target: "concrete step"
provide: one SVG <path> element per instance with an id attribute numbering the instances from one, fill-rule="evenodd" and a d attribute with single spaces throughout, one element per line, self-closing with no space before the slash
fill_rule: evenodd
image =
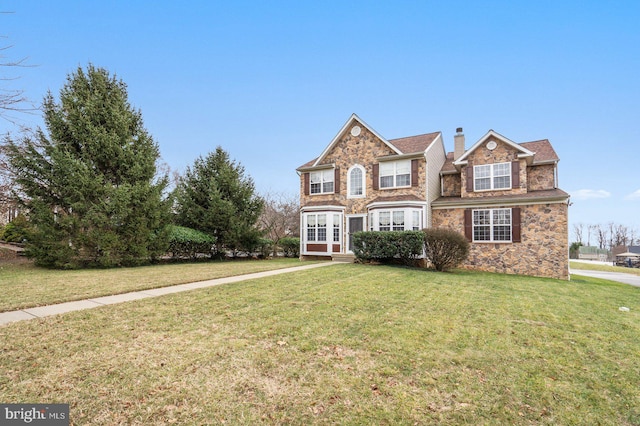
<path id="1" fill-rule="evenodd" d="M 332 261 L 337 262 L 350 263 L 354 263 L 355 259 L 355 255 L 351 254 L 333 254 L 332 257 Z"/>

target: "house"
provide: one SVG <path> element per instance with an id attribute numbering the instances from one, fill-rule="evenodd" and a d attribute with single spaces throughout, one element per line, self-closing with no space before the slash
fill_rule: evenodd
<path id="1" fill-rule="evenodd" d="M 471 243 L 470 255 L 463 267 L 488 271 L 568 279 L 568 194 L 557 187 L 557 156 L 548 140 L 523 143 L 516 143 L 491 130 L 467 150 L 461 128 L 454 137 L 454 152 L 446 154 L 441 132 L 437 132 L 397 139 L 387 140 L 353 114 L 319 157 L 299 167 L 301 202 L 301 257 L 330 256 L 334 258 L 352 254 L 351 233 L 363 230 L 416 230 L 431 226 L 451 228 L 465 235 Z"/>

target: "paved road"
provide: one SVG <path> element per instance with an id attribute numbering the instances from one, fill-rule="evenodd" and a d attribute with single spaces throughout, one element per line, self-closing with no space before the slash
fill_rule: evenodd
<path id="1" fill-rule="evenodd" d="M 610 280 L 632 285 L 633 286 L 640 287 L 640 276 L 624 273 L 614 272 L 610 272 L 587 270 L 581 270 L 573 268 L 571 270 L 572 274 L 580 275 Z"/>

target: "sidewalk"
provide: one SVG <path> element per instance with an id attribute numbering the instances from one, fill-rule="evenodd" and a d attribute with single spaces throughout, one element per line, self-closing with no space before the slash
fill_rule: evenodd
<path id="1" fill-rule="evenodd" d="M 14 311 L 0 313 L 0 326 L 9 323 L 37 318 L 42 318 L 74 311 L 94 308 L 102 306 L 149 298 L 186 291 L 266 277 L 332 265 L 336 262 L 323 262 L 306 265 L 249 274 L 215 279 L 146 290 L 137 291 L 83 300 L 67 302 L 53 305 L 43 306 Z"/>

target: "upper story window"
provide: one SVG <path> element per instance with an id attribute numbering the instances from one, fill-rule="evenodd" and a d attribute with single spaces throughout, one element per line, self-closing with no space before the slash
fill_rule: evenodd
<path id="1" fill-rule="evenodd" d="M 334 169 L 328 169 L 326 170 L 318 171 L 310 173 L 310 193 L 313 194 L 334 193 Z"/>
<path id="2" fill-rule="evenodd" d="M 473 241 L 494 242 L 492 241 L 508 242 L 512 240 L 512 210 L 503 208 L 501 209 L 473 210 Z"/>
<path id="3" fill-rule="evenodd" d="M 511 189 L 511 162 L 506 163 L 500 163 L 474 166 L 473 170 L 474 184 L 474 191 L 490 190 L 507 189 Z"/>
<path id="4" fill-rule="evenodd" d="M 406 187 L 411 185 L 411 160 L 403 160 L 401 161 L 392 161 L 380 163 L 379 170 L 380 188 L 385 188 Z"/>
<path id="5" fill-rule="evenodd" d="M 348 174 L 348 198 L 357 198 L 365 196 L 365 171 L 363 167 L 358 165 L 356 165 L 349 169 Z"/>

